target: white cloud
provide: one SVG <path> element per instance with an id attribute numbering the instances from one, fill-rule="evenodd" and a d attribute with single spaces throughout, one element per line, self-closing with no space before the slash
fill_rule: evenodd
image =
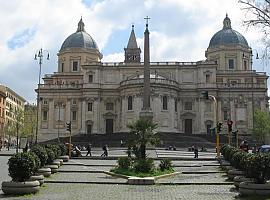
<path id="1" fill-rule="evenodd" d="M 76 31 L 78 21 L 82 15 L 87 30 L 97 43 L 101 52 L 108 47 L 110 36 L 117 31 L 124 30 L 130 33 L 130 27 L 131 23 L 135 23 L 135 28 L 139 46 L 143 49 L 143 40 L 144 18 L 146 15 L 150 16 L 151 57 L 152 61 L 195 61 L 204 59 L 204 53 L 213 34 L 222 28 L 222 22 L 227 11 L 232 21 L 232 27 L 236 30 L 245 35 L 250 45 L 255 47 L 259 52 L 261 47 L 258 44 L 258 39 L 261 35 L 255 30 L 247 30 L 242 25 L 242 21 L 245 16 L 241 10 L 237 0 L 164 0 L 96 0 L 90 1 L 86 0 L 86 5 L 80 0 L 43 0 L 39 1 L 29 0 L 12 0 L 8 1 L 1 1 L 0 14 L 1 33 L 0 48 L 0 82 L 5 84 L 24 96 L 29 101 L 34 102 L 36 95 L 33 90 L 37 87 L 38 77 L 38 63 L 33 60 L 35 52 L 41 47 L 50 51 L 51 59 L 49 62 L 45 61 L 42 67 L 42 73 L 52 73 L 57 70 L 57 54 L 65 38 Z M 35 27 L 35 32 L 31 39 L 15 49 L 8 48 L 8 43 L 12 37 L 32 27 Z M 114 50 L 110 47 L 111 50 L 104 56 L 103 61 L 124 61 L 124 51 Z M 120 38 L 127 41 L 128 38 Z"/>

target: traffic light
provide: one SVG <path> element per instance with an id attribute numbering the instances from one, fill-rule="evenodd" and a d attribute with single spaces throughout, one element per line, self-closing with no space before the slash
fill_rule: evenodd
<path id="1" fill-rule="evenodd" d="M 69 122 L 66 123 L 67 127 L 66 130 L 70 132 L 71 132 L 71 122 L 67 123 Z"/>
<path id="2" fill-rule="evenodd" d="M 204 91 L 201 93 L 205 99 L 209 99 L 208 92 L 209 91 Z"/>
<path id="3" fill-rule="evenodd" d="M 229 120 L 227 122 L 228 127 L 228 131 L 231 132 L 232 130 L 233 121 Z"/>
<path id="4" fill-rule="evenodd" d="M 221 132 L 222 124 L 220 121 L 217 125 L 217 132 L 220 133 Z"/>

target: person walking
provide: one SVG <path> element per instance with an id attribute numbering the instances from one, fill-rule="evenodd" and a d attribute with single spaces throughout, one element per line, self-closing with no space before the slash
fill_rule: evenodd
<path id="1" fill-rule="evenodd" d="M 103 153 L 102 152 L 101 157 L 107 157 L 108 155 L 108 147 L 109 146 L 105 145 L 102 147 Z"/>
<path id="2" fill-rule="evenodd" d="M 91 151 L 91 143 L 89 143 L 86 149 L 87 151 L 86 157 L 87 155 L 88 157 L 88 153 L 91 157 L 92 156 Z"/>
<path id="3" fill-rule="evenodd" d="M 194 158 L 198 158 L 198 148 L 196 144 L 194 147 Z"/>

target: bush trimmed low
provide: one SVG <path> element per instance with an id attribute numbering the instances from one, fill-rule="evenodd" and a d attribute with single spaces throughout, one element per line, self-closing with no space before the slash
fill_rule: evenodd
<path id="1" fill-rule="evenodd" d="M 148 173 L 154 170 L 155 168 L 154 164 L 154 160 L 150 158 L 145 158 L 147 159 L 139 159 L 134 162 L 134 170 L 137 172 Z"/>
<path id="2" fill-rule="evenodd" d="M 132 166 L 132 159 L 128 157 L 119 157 L 117 163 L 118 161 L 118 168 L 121 169 L 127 170 L 131 168 Z"/>
<path id="3" fill-rule="evenodd" d="M 172 161 L 170 159 L 166 158 L 164 160 L 163 158 L 160 162 L 159 167 L 161 171 L 167 170 L 171 170 L 172 168 Z"/>
<path id="4" fill-rule="evenodd" d="M 41 166 L 39 167 L 42 167 L 47 164 L 48 156 L 46 151 L 45 148 L 39 145 L 35 145 L 37 146 L 32 147 L 31 152 L 35 153 L 39 158 L 41 163 Z"/>
<path id="5" fill-rule="evenodd" d="M 19 153 L 15 154 L 9 159 L 8 163 L 9 169 L 8 167 L 9 175 L 13 181 L 23 182 L 29 179 L 34 173 L 34 171 L 36 167 L 35 158 L 32 153 L 28 153 L 30 152 L 26 153 Z"/>

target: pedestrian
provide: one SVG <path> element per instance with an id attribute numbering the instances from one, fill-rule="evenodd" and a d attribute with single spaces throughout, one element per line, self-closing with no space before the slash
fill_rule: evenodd
<path id="1" fill-rule="evenodd" d="M 240 149 L 246 152 L 248 152 L 248 148 L 249 150 L 248 145 L 248 144 L 246 140 L 245 140 L 243 141 L 242 141 L 240 145 Z"/>
<path id="2" fill-rule="evenodd" d="M 196 144 L 194 147 L 194 158 L 198 158 L 198 148 Z"/>
<path id="3" fill-rule="evenodd" d="M 108 149 L 109 151 L 108 145 L 105 145 L 105 157 L 108 157 Z"/>
<path id="4" fill-rule="evenodd" d="M 28 147 L 29 149 L 28 141 L 23 149 L 23 152 L 26 153 L 28 152 Z"/>
<path id="5" fill-rule="evenodd" d="M 107 153 L 107 149 L 105 144 L 102 148 L 103 152 L 101 155 L 101 157 L 106 157 Z"/>
<path id="6" fill-rule="evenodd" d="M 123 141 L 121 138 L 120 142 L 120 146 L 123 147 L 124 146 Z"/>
<path id="7" fill-rule="evenodd" d="M 88 157 L 88 153 L 91 157 L 92 156 L 91 151 L 91 143 L 89 143 L 86 149 L 87 151 L 86 157 L 87 155 Z"/>

